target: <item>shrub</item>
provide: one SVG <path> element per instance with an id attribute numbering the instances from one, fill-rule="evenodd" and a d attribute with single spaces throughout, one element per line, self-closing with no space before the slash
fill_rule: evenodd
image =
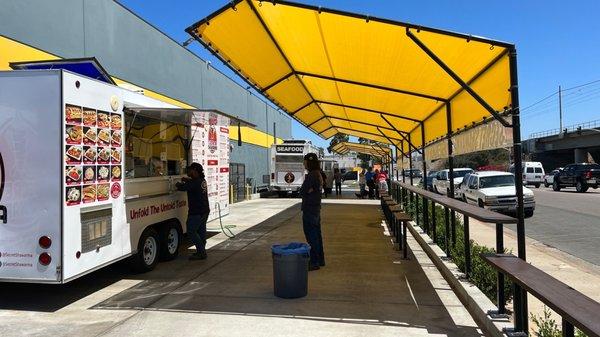
<path id="1" fill-rule="evenodd" d="M 471 250 L 471 272 L 468 279 L 479 288 L 494 304 L 498 305 L 496 296 L 497 282 L 497 271 L 491 266 L 482 260 L 481 254 L 494 253 L 495 250 L 485 246 L 480 245 L 471 240 L 469 243 Z M 463 273 L 466 269 L 464 246 L 465 248 L 463 223 L 461 219 L 456 218 L 455 224 L 456 236 L 456 241 L 450 249 L 450 255 L 452 260 Z M 436 243 L 442 250 L 446 251 L 445 232 L 444 207 L 436 205 L 436 226 L 437 238 Z M 422 198 L 417 198 L 408 203 L 407 212 L 415 219 L 419 218 L 419 223 L 423 228 L 422 215 Z M 505 277 L 504 290 L 506 301 L 509 301 L 512 297 L 512 291 L 511 282 Z M 432 220 L 431 204 L 428 202 L 428 211 L 429 219 Z M 417 204 L 419 208 L 419 214 L 415 214 Z M 428 234 L 432 235 L 431 227 Z M 511 253 L 505 249 L 504 253 Z M 451 232 L 448 236 L 451 237 Z"/>

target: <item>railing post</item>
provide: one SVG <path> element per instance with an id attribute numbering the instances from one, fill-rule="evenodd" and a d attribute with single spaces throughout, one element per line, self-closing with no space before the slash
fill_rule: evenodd
<path id="1" fill-rule="evenodd" d="M 422 201 L 423 205 L 422 210 L 423 208 L 423 219 L 424 229 L 427 234 L 429 234 L 429 213 L 428 200 L 423 195 Z"/>
<path id="2" fill-rule="evenodd" d="M 444 210 L 445 228 L 445 240 L 446 256 L 449 258 L 451 255 L 450 251 L 449 236 L 450 232 L 449 215 L 449 210 L 447 206 L 444 206 Z"/>
<path id="3" fill-rule="evenodd" d="M 452 247 L 455 247 L 456 241 L 456 214 L 455 210 L 452 210 L 451 213 L 451 224 L 452 238 L 451 236 L 452 243 Z"/>
<path id="4" fill-rule="evenodd" d="M 504 290 L 504 274 L 500 270 L 497 274 L 497 296 L 498 310 L 498 314 L 503 315 L 507 312 L 505 307 L 506 303 Z M 496 223 L 496 254 L 504 254 L 503 229 L 503 223 Z"/>
<path id="5" fill-rule="evenodd" d="M 419 208 L 420 205 L 419 204 L 420 199 L 418 194 L 416 192 L 415 194 L 415 221 L 417 226 L 420 226 Z"/>
<path id="6" fill-rule="evenodd" d="M 432 199 L 432 234 L 434 243 L 438 244 L 437 243 L 437 233 L 436 214 L 436 206 L 434 201 Z"/>
<path id="7" fill-rule="evenodd" d="M 562 336 L 565 337 L 574 337 L 574 326 L 568 321 L 563 317 L 562 320 Z"/>
<path id="8" fill-rule="evenodd" d="M 465 274 L 466 278 L 469 278 L 471 273 L 471 250 L 470 243 L 469 222 L 469 217 L 465 215 L 463 220 L 464 222 L 464 240 L 465 262 Z"/>

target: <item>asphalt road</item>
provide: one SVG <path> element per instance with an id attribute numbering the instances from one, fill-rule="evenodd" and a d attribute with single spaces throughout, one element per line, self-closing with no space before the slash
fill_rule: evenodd
<path id="1" fill-rule="evenodd" d="M 557 193 L 550 188 L 541 187 L 537 189 L 531 186 L 535 195 L 536 207 L 533 217 L 525 219 L 526 235 L 538 241 L 589 262 L 600 266 L 600 189 L 590 189 L 585 193 L 577 193 L 574 188 L 564 188 Z M 514 225 L 507 226 L 514 230 Z"/>

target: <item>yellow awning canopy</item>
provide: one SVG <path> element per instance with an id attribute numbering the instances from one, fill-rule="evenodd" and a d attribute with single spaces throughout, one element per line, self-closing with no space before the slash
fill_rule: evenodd
<path id="1" fill-rule="evenodd" d="M 396 145 L 408 152 L 408 140 L 415 147 L 421 147 L 423 140 L 427 144 L 448 134 L 448 113 L 452 132 L 465 129 L 490 118 L 498 119 L 511 108 L 510 77 L 510 52 L 514 50 L 513 44 L 377 18 L 283 1 L 236 0 L 188 28 L 188 32 L 256 89 L 297 120 L 325 139 L 340 133 Z"/>
<path id="2" fill-rule="evenodd" d="M 349 142 L 340 142 L 335 145 L 332 149 L 332 151 L 339 154 L 344 155 L 350 152 L 360 153 L 382 158 L 388 160 L 392 158 L 392 152 L 390 147 L 386 145 L 372 144 L 368 144 Z"/>

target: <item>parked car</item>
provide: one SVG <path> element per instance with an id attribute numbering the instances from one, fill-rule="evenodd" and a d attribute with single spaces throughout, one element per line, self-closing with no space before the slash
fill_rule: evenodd
<path id="1" fill-rule="evenodd" d="M 543 182 L 543 180 L 545 173 L 541 162 L 522 162 L 523 172 L 523 185 L 533 185 L 538 189 Z M 514 174 L 514 165 L 511 165 L 510 172 Z"/>
<path id="2" fill-rule="evenodd" d="M 437 174 L 438 171 L 429 171 L 427 174 L 425 181 L 426 185 L 426 189 L 429 191 L 433 191 L 433 180 Z"/>
<path id="3" fill-rule="evenodd" d="M 449 186 L 449 169 L 445 169 L 437 172 L 436 177 L 434 178 L 432 183 L 434 192 L 445 195 L 449 193 L 450 184 Z M 454 172 L 454 176 L 452 180 L 455 187 L 454 190 L 455 194 L 454 197 L 457 198 L 457 190 L 458 186 L 462 181 L 464 176 L 468 173 L 474 172 L 473 169 L 467 168 L 456 168 L 452 171 Z"/>
<path id="4" fill-rule="evenodd" d="M 467 203 L 491 210 L 511 213 L 516 212 L 517 201 L 514 175 L 508 172 L 494 171 L 485 171 L 483 172 L 476 172 L 469 175 L 466 188 L 464 192 L 464 199 Z M 535 201 L 533 191 L 523 186 L 524 208 L 525 217 L 529 217 L 533 215 L 535 207 Z"/>
<path id="5" fill-rule="evenodd" d="M 469 179 L 469 178 L 472 173 L 468 173 L 463 177 L 462 181 L 455 190 L 456 198 L 464 201 L 464 193 L 467 188 L 467 183 Z"/>
<path id="6" fill-rule="evenodd" d="M 353 182 L 358 180 L 358 172 L 356 171 L 348 171 L 342 174 L 342 181 L 351 181 Z"/>
<path id="7" fill-rule="evenodd" d="M 558 168 L 557 168 L 544 176 L 544 186 L 547 187 L 553 185 L 554 177 L 561 169 L 562 171 L 562 167 Z"/>
<path id="8" fill-rule="evenodd" d="M 411 177 L 411 175 L 414 179 L 416 177 L 418 178 L 422 177 L 422 173 L 421 172 L 419 169 L 407 169 L 403 171 L 403 175 L 406 177 Z"/>
<path id="9" fill-rule="evenodd" d="M 553 182 L 553 190 L 558 191 L 564 187 L 575 187 L 578 192 L 582 193 L 587 191 L 589 187 L 596 189 L 600 181 L 600 164 L 576 163 L 578 164 L 571 164 L 566 166 L 555 174 Z"/>

